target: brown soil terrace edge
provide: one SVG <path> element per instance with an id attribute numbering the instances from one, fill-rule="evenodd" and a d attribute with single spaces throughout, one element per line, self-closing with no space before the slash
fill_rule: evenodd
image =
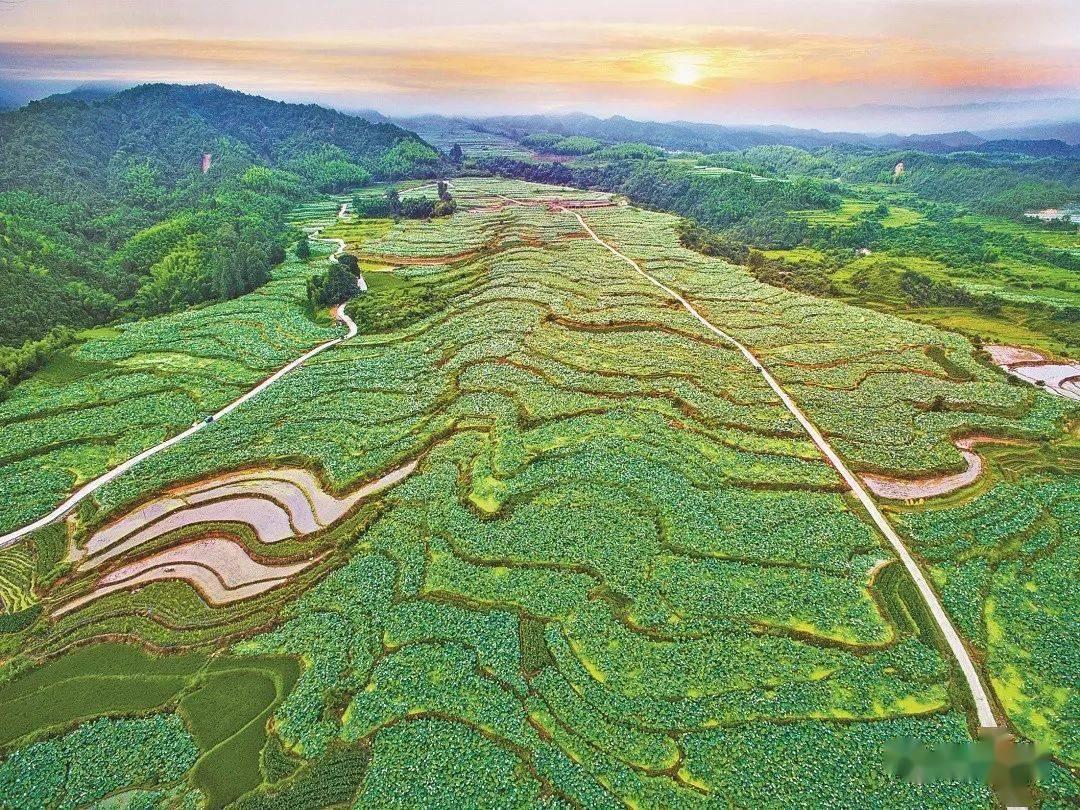
<path id="1" fill-rule="evenodd" d="M 414 460 L 364 485 L 340 499 L 324 490 L 317 476 L 307 470 L 296 468 L 243 470 L 176 487 L 95 532 L 82 550 L 73 551 L 73 558 L 83 560 L 80 568 L 86 570 L 165 534 L 194 524 L 213 522 L 238 522 L 250 525 L 261 542 L 272 543 L 315 532 L 339 520 L 361 500 L 401 481 L 416 469 L 419 461 Z"/>
<path id="2" fill-rule="evenodd" d="M 984 348 L 990 356 L 992 362 L 1007 373 L 1026 382 L 1039 385 L 1049 392 L 1080 402 L 1080 363 L 1055 360 L 1037 351 L 1022 347 L 1002 345 L 985 345 Z"/>
<path id="3" fill-rule="evenodd" d="M 178 579 L 188 581 L 212 604 L 221 605 L 255 596 L 283 583 L 317 560 L 311 559 L 290 564 L 268 565 L 255 561 L 240 543 L 223 537 L 204 537 L 156 553 L 119 567 L 102 577 L 93 591 L 69 601 L 52 612 L 57 617 L 115 591 L 134 588 L 151 582 Z"/>
<path id="4" fill-rule="evenodd" d="M 324 490 L 316 474 L 304 469 L 241 470 L 194 483 L 181 485 L 140 506 L 92 535 L 84 549 L 72 550 L 72 559 L 81 559 L 80 571 L 95 568 L 123 553 L 182 528 L 203 523 L 238 522 L 251 526 L 260 541 L 270 543 L 318 531 L 342 519 L 360 500 L 380 492 L 404 479 L 418 467 L 416 459 L 338 499 Z M 58 617 L 110 593 L 135 588 L 151 582 L 176 579 L 188 581 L 213 606 L 253 597 L 284 583 L 320 558 L 273 565 L 257 562 L 241 544 L 226 537 L 212 535 L 167 548 L 121 566 L 100 577 L 92 591 L 58 606 L 51 615 Z"/>
<path id="5" fill-rule="evenodd" d="M 982 457 L 973 450 L 974 445 L 990 443 L 1009 444 L 1020 444 L 1018 440 L 980 435 L 955 440 L 954 444 L 967 462 L 967 468 L 959 473 L 932 476 L 916 479 L 906 479 L 897 477 L 863 474 L 861 476 L 865 484 L 876 496 L 894 500 L 905 500 L 939 496 L 956 491 L 975 482 L 985 469 Z"/>

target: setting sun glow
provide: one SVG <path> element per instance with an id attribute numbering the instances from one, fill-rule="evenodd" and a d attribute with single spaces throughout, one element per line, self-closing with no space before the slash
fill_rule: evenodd
<path id="1" fill-rule="evenodd" d="M 692 54 L 674 54 L 668 60 L 668 79 L 674 83 L 688 86 L 696 84 L 702 77 L 701 65 L 702 57 Z"/>

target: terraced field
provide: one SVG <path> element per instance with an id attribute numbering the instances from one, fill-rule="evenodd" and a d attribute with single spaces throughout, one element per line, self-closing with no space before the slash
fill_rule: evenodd
<path id="1" fill-rule="evenodd" d="M 1080 603 L 1075 591 L 1075 573 L 1080 563 L 1080 477 L 1074 444 L 1070 456 L 1042 460 L 1029 447 L 1025 456 L 1004 459 L 1012 464 L 1036 462 L 1035 469 L 1019 480 L 1000 480 L 968 502 L 905 514 L 903 523 L 929 561 L 946 603 L 974 645 L 985 652 L 987 670 L 1002 706 L 1018 731 L 1075 766 L 1080 760 L 1080 731 L 1076 722 L 1080 703 L 1074 678 L 1080 664 L 1076 618 Z"/>
<path id="2" fill-rule="evenodd" d="M 1074 403 L 1012 382 L 961 336 L 760 284 L 741 269 L 680 247 L 674 217 L 607 202 L 600 194 L 482 178 L 453 181 L 459 212 L 430 222 L 407 220 L 357 238 L 360 252 L 393 268 L 394 285 L 371 285 L 363 308 L 393 328 L 371 329 L 321 354 L 219 422 L 138 466 L 97 492 L 68 525 L 0 553 L 0 703 L 61 687 L 72 674 L 131 668 L 164 685 L 138 702 L 120 689 L 57 717 L 48 700 L 30 707 L 4 743 L 16 749 L 0 770 L 0 805 L 42 744 L 77 760 L 103 756 L 109 739 L 96 715 L 138 714 L 147 725 L 122 734 L 162 735 L 188 769 L 155 762 L 117 766 L 102 796 L 130 789 L 160 799 L 206 797 L 213 806 L 990 807 L 985 785 L 939 780 L 924 785 L 889 776 L 882 750 L 890 739 L 913 738 L 934 746 L 972 740 L 976 714 L 954 658 L 890 547 L 832 467 L 756 368 L 676 302 L 591 238 L 570 206 L 600 238 L 685 297 L 710 321 L 750 348 L 856 472 L 920 480 L 969 467 L 957 444 L 965 436 L 1009 438 L 1021 444 L 979 446 L 988 460 L 979 476 L 929 505 L 897 503 L 886 512 L 927 565 L 959 630 L 967 637 L 1001 722 L 1047 746 L 1056 759 L 1042 793 L 1052 801 L 1076 801 Z M 168 318 L 125 331 L 117 348 L 88 342 L 75 355 L 116 366 L 142 355 L 122 343 L 137 328 L 169 334 Z M 73 408 L 66 399 L 44 412 L 36 436 Z M 85 643 L 106 638 L 141 642 L 156 654 Z M 252 685 L 247 701 L 221 671 L 245 671 Z M 302 284 L 305 272 L 285 273 L 260 295 Z M 381 314 L 377 296 L 393 294 L 395 309 Z M 235 329 L 232 320 L 210 319 L 205 328 Z M 28 413 L 40 381 L 20 396 Z M 16 613 L 9 590 L 25 594 Z"/>
<path id="3" fill-rule="evenodd" d="M 341 328 L 329 320 L 317 324 L 307 314 L 305 278 L 316 269 L 291 260 L 276 269 L 273 282 L 236 300 L 130 324 L 115 330 L 93 330 L 77 345 L 18 387 L 0 405 L 0 489 L 6 494 L 0 503 L 0 535 L 52 509 L 71 491 L 125 460 L 211 414 L 314 345 L 337 335 Z M 329 211 L 329 203 L 316 210 Z"/>
<path id="4" fill-rule="evenodd" d="M 531 153 L 517 142 L 495 134 L 482 131 L 458 119 L 432 117 L 420 117 L 402 121 L 403 125 L 420 135 L 425 141 L 448 153 L 455 144 L 461 147 L 465 157 L 473 159 L 492 156 L 531 157 Z"/>

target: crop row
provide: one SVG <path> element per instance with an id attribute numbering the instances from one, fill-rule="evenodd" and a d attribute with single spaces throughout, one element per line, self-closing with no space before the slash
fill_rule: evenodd
<path id="1" fill-rule="evenodd" d="M 1031 388 L 1013 385 L 999 372 L 975 360 L 973 347 L 965 338 L 929 326 L 827 299 L 815 298 L 759 283 L 744 269 L 688 251 L 679 244 L 675 217 L 619 208 L 591 211 L 585 216 L 597 232 L 632 257 L 640 257 L 645 268 L 687 295 L 713 322 L 747 344 L 764 361 L 826 435 L 830 436 L 849 462 L 862 469 L 916 475 L 933 470 L 960 468 L 961 461 L 949 437 L 977 432 L 1045 439 L 1055 435 L 1068 405 Z"/>
<path id="2" fill-rule="evenodd" d="M 1080 482 L 1076 475 L 1042 474 L 1013 483 L 1002 482 L 968 503 L 904 515 L 904 526 L 921 552 L 930 559 L 944 601 L 970 640 L 984 651 L 989 676 L 1011 720 L 1027 736 L 1053 750 L 1073 765 L 1080 761 L 1080 697 L 1071 685 L 1080 665 L 1080 643 L 1074 618 L 1080 609 L 1074 578 L 1080 562 Z"/>

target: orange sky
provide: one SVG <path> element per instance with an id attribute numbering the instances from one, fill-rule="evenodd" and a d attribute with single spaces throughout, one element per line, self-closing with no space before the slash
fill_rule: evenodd
<path id="1" fill-rule="evenodd" d="M 484 113 L 581 109 L 592 112 L 703 120 L 780 119 L 794 111 L 873 104 L 923 105 L 1038 96 L 1080 96 L 1080 43 L 1077 11 L 1055 0 L 1012 3 L 965 0 L 855 0 L 708 2 L 693 0 L 668 8 L 654 1 L 493 3 L 468 0 L 437 5 L 376 0 L 358 4 L 332 0 L 316 4 L 279 0 L 167 2 L 120 0 L 19 0 L 0 5 L 0 80 L 210 81 L 266 94 L 402 112 L 428 110 Z"/>

